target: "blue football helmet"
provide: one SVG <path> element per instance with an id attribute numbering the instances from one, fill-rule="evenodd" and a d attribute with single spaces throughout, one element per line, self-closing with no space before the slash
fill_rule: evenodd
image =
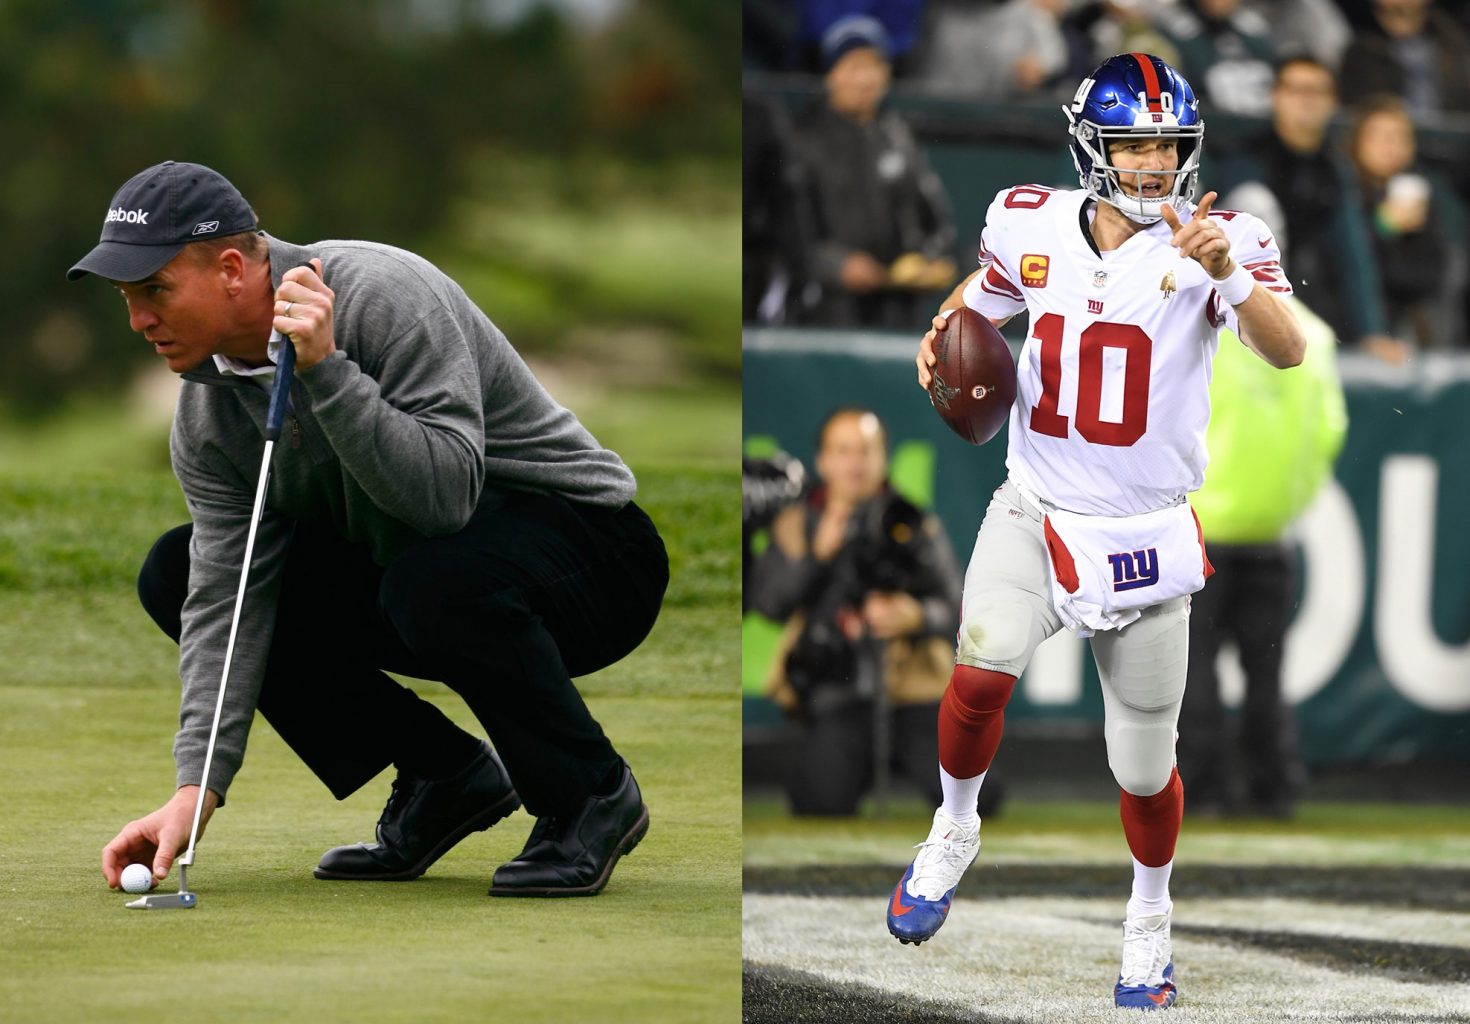
<path id="1" fill-rule="evenodd" d="M 1204 125 L 1200 118 L 1198 100 L 1187 81 L 1159 57 L 1131 52 L 1109 58 L 1083 80 L 1071 104 L 1062 108 L 1069 122 L 1070 148 L 1082 187 L 1098 200 L 1110 204 L 1138 223 L 1152 223 L 1161 219 L 1162 204 L 1191 200 L 1196 186 Z M 1118 175 L 1125 172 L 1108 162 L 1108 143 L 1141 136 L 1165 136 L 1178 140 L 1178 169 L 1173 174 L 1172 188 L 1157 198 L 1132 197 L 1122 189 Z"/>

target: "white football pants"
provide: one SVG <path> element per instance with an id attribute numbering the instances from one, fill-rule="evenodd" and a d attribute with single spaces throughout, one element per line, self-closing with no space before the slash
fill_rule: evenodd
<path id="1" fill-rule="evenodd" d="M 1165 788 L 1173 767 L 1176 727 L 1185 685 L 1188 650 L 1189 597 L 1181 597 L 1144 609 L 1140 618 L 1121 630 L 1100 631 L 1089 641 L 1100 679 L 1105 709 L 1105 735 L 1110 767 L 1121 789 L 1138 796 L 1150 796 Z M 1043 538 L 1042 511 L 1025 499 L 1008 480 L 997 490 L 987 510 L 966 573 L 956 662 L 1020 677 L 1038 645 L 1063 627 L 1052 603 L 1049 561 Z"/>

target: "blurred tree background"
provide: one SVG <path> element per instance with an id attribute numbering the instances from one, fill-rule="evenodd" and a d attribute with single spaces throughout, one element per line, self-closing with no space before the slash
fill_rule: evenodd
<path id="1" fill-rule="evenodd" d="M 323 238 L 367 238 L 416 250 L 454 275 L 523 352 L 559 367 L 593 368 L 604 386 L 736 395 L 739 383 L 738 5 L 715 0 L 271 0 L 8 0 L 0 4 L 0 36 L 9 44 L 0 71 L 5 158 L 0 160 L 3 230 L 10 256 L 0 291 L 11 322 L 0 351 L 0 407 L 12 421 L 45 419 L 87 397 L 118 394 L 158 361 L 129 329 L 119 297 L 101 282 L 67 283 L 64 271 L 96 242 L 111 194 L 133 173 L 166 158 L 206 163 L 230 177 L 253 205 L 265 231 L 300 244 Z"/>

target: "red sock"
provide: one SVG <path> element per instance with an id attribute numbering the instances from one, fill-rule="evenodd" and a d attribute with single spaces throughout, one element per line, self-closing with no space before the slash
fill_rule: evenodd
<path id="1" fill-rule="evenodd" d="M 941 701 L 938 722 L 939 762 L 945 772 L 958 779 L 972 778 L 988 770 L 999 744 L 1003 729 L 1003 714 L 1016 682 L 1015 676 L 957 664 Z"/>
<path id="2" fill-rule="evenodd" d="M 1120 809 L 1126 839 L 1133 856 L 1147 867 L 1161 867 L 1172 861 L 1182 821 L 1184 790 L 1176 767 L 1164 788 L 1152 796 L 1142 798 L 1121 790 Z"/>

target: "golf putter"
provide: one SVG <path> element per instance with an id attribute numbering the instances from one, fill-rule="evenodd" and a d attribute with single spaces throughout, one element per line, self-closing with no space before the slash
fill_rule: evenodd
<path id="1" fill-rule="evenodd" d="M 187 868 L 192 865 L 222 709 L 249 573 L 258 524 L 262 516 L 274 444 L 279 439 L 290 400 L 290 384 L 293 376 L 296 354 L 291 338 L 285 336 L 279 350 L 267 416 L 266 439 L 238 588 L 219 689 L 188 846 L 184 855 L 177 860 L 180 887 L 178 893 L 148 894 L 125 904 L 128 909 L 193 909 L 197 904 L 197 895 L 187 888 Z"/>

